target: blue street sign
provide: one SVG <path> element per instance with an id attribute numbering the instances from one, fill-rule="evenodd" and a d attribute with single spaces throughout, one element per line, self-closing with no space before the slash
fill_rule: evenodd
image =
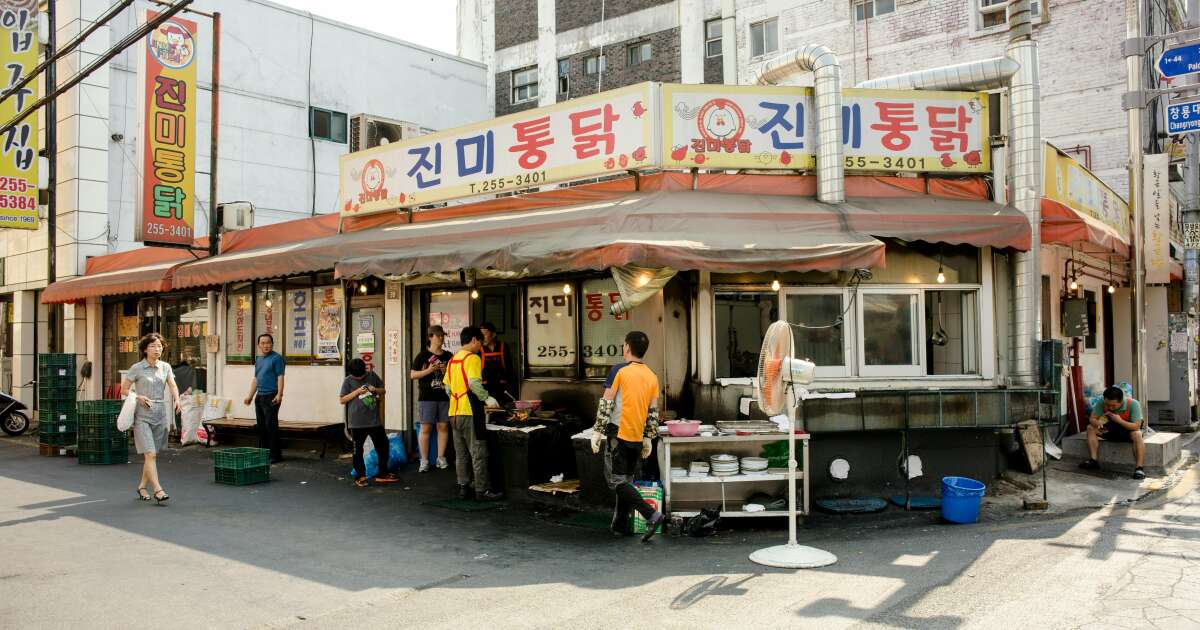
<path id="1" fill-rule="evenodd" d="M 1167 49 L 1160 56 L 1156 64 L 1159 71 L 1164 77 L 1170 78 L 1177 77 L 1192 73 L 1200 72 L 1200 42 L 1188 42 L 1188 43 Z"/>
<path id="2" fill-rule="evenodd" d="M 1200 101 L 1192 102 L 1172 103 L 1167 106 L 1167 135 L 1180 135 L 1200 131 Z"/>

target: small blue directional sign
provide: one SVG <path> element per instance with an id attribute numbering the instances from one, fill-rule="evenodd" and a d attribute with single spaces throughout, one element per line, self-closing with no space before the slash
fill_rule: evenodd
<path id="1" fill-rule="evenodd" d="M 1173 78 L 1193 73 L 1200 72 L 1200 41 L 1193 41 L 1167 49 L 1158 57 L 1157 66 L 1160 73 L 1167 78 Z"/>
<path id="2" fill-rule="evenodd" d="M 1200 131 L 1200 101 L 1189 101 L 1191 102 L 1170 103 L 1167 107 L 1166 117 L 1167 121 L 1167 135 L 1181 135 Z"/>

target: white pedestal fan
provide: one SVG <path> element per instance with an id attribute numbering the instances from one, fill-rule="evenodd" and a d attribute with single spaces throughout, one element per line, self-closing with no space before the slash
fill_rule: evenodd
<path id="1" fill-rule="evenodd" d="M 783 568 L 815 568 L 830 565 L 838 560 L 831 552 L 797 544 L 796 473 L 795 432 L 797 428 L 796 399 L 787 389 L 810 383 L 814 378 L 815 364 L 795 357 L 791 325 L 784 321 L 777 321 L 768 328 L 759 357 L 758 374 L 756 385 L 756 402 L 769 417 L 785 413 L 789 419 L 788 436 L 788 509 L 789 539 L 787 544 L 760 549 L 750 554 L 749 559 L 760 565 Z"/>

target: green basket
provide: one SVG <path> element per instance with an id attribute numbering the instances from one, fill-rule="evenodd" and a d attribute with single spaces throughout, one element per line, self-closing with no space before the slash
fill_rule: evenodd
<path id="1" fill-rule="evenodd" d="M 38 355 L 38 361 L 39 369 L 43 367 L 69 367 L 73 372 L 76 365 L 76 355 L 68 353 L 44 353 Z"/>
<path id="2" fill-rule="evenodd" d="M 128 463 L 129 453 L 127 449 L 122 451 L 94 452 L 86 452 L 81 449 L 78 453 L 78 460 L 79 464 L 88 465 L 105 465 L 124 464 Z"/>
<path id="3" fill-rule="evenodd" d="M 39 403 L 39 408 L 49 405 L 64 406 L 69 406 L 72 412 L 74 412 L 76 403 L 77 393 L 73 387 L 60 389 L 46 388 L 39 387 L 37 394 Z"/>
<path id="4" fill-rule="evenodd" d="M 127 432 L 119 431 L 113 426 L 97 426 L 85 424 L 81 422 L 77 426 L 77 433 L 80 438 L 93 439 L 108 439 L 127 438 Z"/>
<path id="5" fill-rule="evenodd" d="M 69 433 L 52 433 L 48 434 L 44 433 L 39 433 L 39 443 L 50 446 L 70 446 L 75 444 L 77 437 L 73 431 Z"/>
<path id="6" fill-rule="evenodd" d="M 89 452 L 93 453 L 123 451 L 128 451 L 128 438 L 124 436 L 99 438 L 78 434 L 77 437 L 76 445 L 79 452 Z"/>
<path id="7" fill-rule="evenodd" d="M 268 482 L 270 478 L 270 466 L 267 464 L 236 469 L 219 467 L 214 468 L 215 483 L 240 486 Z"/>
<path id="8" fill-rule="evenodd" d="M 113 400 L 109 399 L 103 400 L 85 400 L 77 401 L 76 408 L 81 417 L 87 415 L 112 416 L 114 419 L 120 412 L 125 400 L 119 399 Z"/>
<path id="9" fill-rule="evenodd" d="M 62 376 L 41 374 L 37 378 L 37 385 L 40 390 L 46 389 L 55 390 L 68 390 L 75 391 L 77 382 L 73 375 Z"/>
<path id="10" fill-rule="evenodd" d="M 264 466 L 269 466 L 269 450 L 249 447 L 237 447 L 214 450 L 213 455 L 214 468 L 222 469 L 239 470 Z"/>

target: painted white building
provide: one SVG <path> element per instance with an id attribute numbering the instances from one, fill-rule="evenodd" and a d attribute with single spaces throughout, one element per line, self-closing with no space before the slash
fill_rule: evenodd
<path id="1" fill-rule="evenodd" d="M 448 128 L 488 118 L 491 112 L 484 97 L 485 67 L 481 64 L 263 0 L 198 0 L 191 7 L 199 11 L 221 13 L 221 55 L 218 202 L 249 201 L 254 205 L 256 226 L 336 211 L 339 157 L 348 152 L 348 120 L 357 113 L 410 122 L 427 129 Z M 136 248 L 136 198 L 140 190 L 138 102 L 144 94 L 137 82 L 138 47 L 133 46 L 58 99 L 58 209 L 57 278 L 62 279 L 82 274 L 88 257 Z M 46 227 L 34 231 L 0 231 L 0 254 L 4 262 L 0 299 L 13 305 L 4 311 L 11 326 L 4 352 L 15 359 L 4 371 L 3 387 L 32 379 L 35 321 L 39 348 L 46 351 L 46 309 L 37 305 L 37 291 L 47 284 Z M 198 23 L 196 235 L 208 234 L 212 27 L 209 18 L 185 13 L 180 16 Z M 140 0 L 58 63 L 60 83 L 117 42 L 144 20 L 144 9 L 161 7 Z M 58 0 L 57 5 L 58 44 L 63 45 L 110 8 L 106 0 Z M 64 348 L 84 355 L 100 324 L 85 324 L 84 308 L 65 305 Z M 316 130 L 309 122 L 320 116 Z"/>

